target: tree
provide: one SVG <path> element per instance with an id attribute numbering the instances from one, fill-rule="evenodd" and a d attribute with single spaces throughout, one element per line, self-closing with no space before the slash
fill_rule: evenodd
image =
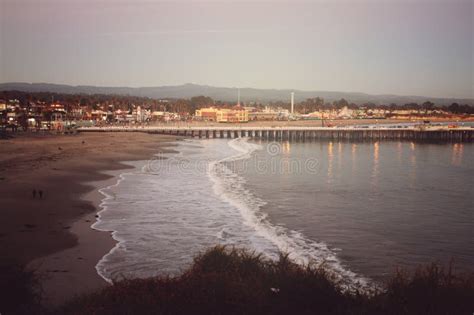
<path id="1" fill-rule="evenodd" d="M 201 108 L 210 106 L 214 105 L 214 101 L 212 98 L 204 96 L 201 95 L 201 96 L 192 97 L 190 100 L 190 108 L 188 109 L 190 113 L 194 113 L 196 109 L 200 109 Z"/>
<path id="2" fill-rule="evenodd" d="M 335 108 L 340 109 L 347 106 L 348 107 L 349 105 L 348 101 L 343 98 L 342 98 L 338 101 L 334 101 L 333 104 Z"/>
<path id="3" fill-rule="evenodd" d="M 419 110 L 420 108 L 420 106 L 416 103 L 407 103 L 402 106 L 402 108 L 408 110 L 406 109 L 411 110 Z"/>
<path id="4" fill-rule="evenodd" d="M 421 107 L 425 110 L 425 113 L 429 112 L 428 111 L 428 110 L 432 110 L 434 107 L 434 103 L 430 102 L 431 101 L 427 101 L 423 103 Z"/>

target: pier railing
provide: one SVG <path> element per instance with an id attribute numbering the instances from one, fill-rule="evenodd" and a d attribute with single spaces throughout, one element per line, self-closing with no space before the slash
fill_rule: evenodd
<path id="1" fill-rule="evenodd" d="M 115 126 L 109 126 L 105 127 L 82 127 L 77 130 L 80 132 L 140 132 L 202 138 L 234 138 L 245 137 L 258 138 L 272 140 L 300 140 L 323 139 L 346 140 L 405 140 L 471 142 L 474 140 L 474 128 L 422 127 L 371 127 L 367 128 L 357 127 L 298 127 L 294 126 L 276 127 L 217 126 Z"/>

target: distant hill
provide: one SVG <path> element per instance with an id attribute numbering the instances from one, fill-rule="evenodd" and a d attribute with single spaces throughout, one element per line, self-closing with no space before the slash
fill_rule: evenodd
<path id="1" fill-rule="evenodd" d="M 147 87 L 132 88 L 130 87 L 108 87 L 86 86 L 77 86 L 42 83 L 14 83 L 0 83 L 0 91 L 13 90 L 28 92 L 48 92 L 68 94 L 109 94 L 128 95 L 155 98 L 188 98 L 201 95 L 208 96 L 216 100 L 227 101 L 236 101 L 237 97 L 237 88 L 221 87 L 216 87 L 205 85 L 187 84 L 175 86 Z M 324 98 L 325 101 L 330 101 L 338 100 L 342 98 L 354 103 L 359 104 L 370 102 L 377 104 L 404 104 L 413 102 L 422 103 L 429 100 L 437 105 L 449 105 L 455 102 L 462 104 L 474 105 L 474 99 L 437 98 L 418 96 L 380 95 L 372 95 L 363 93 L 351 92 L 311 91 L 305 91 L 285 89 L 268 89 L 240 88 L 241 101 L 256 101 L 260 102 L 277 101 L 289 101 L 290 96 L 290 92 L 295 91 L 295 101 L 301 101 L 308 98 L 319 97 Z"/>

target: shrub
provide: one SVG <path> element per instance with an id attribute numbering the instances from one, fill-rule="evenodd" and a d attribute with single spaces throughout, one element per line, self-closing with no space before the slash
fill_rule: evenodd
<path id="1" fill-rule="evenodd" d="M 0 314 L 35 314 L 43 312 L 41 305 L 41 293 L 40 279 L 38 275 L 35 271 L 19 265 L 8 265 L 0 267 Z"/>
<path id="2" fill-rule="evenodd" d="M 56 311 L 59 314 L 471 314 L 474 309 L 474 277 L 470 275 L 461 276 L 453 273 L 452 268 L 444 269 L 435 264 L 419 268 L 412 274 L 399 270 L 383 286 L 365 291 L 349 291 L 344 289 L 337 280 L 336 276 L 323 265 L 311 266 L 301 266 L 294 263 L 284 254 L 276 261 L 268 260 L 257 254 L 244 250 L 218 246 L 198 255 L 188 270 L 178 277 L 156 277 L 145 279 L 127 279 L 117 282 L 101 291 L 75 298 Z"/>

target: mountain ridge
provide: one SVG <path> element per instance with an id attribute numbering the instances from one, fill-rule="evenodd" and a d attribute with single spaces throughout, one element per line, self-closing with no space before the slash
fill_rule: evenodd
<path id="1" fill-rule="evenodd" d="M 0 83 L 0 91 L 4 91 L 13 90 L 25 92 L 45 92 L 71 94 L 108 94 L 125 95 L 155 98 L 188 98 L 201 95 L 208 96 L 214 99 L 228 102 L 237 101 L 237 87 L 219 87 L 189 83 L 178 85 L 172 85 L 149 87 L 115 87 L 84 85 L 73 85 L 45 83 L 7 82 L 5 83 Z M 409 96 L 389 94 L 371 94 L 360 92 L 316 91 L 312 91 L 285 89 L 262 89 L 248 87 L 240 89 L 241 100 L 245 102 L 252 101 L 262 102 L 279 101 L 289 101 L 291 92 L 295 92 L 295 99 L 297 102 L 309 98 L 320 97 L 329 102 L 343 98 L 358 105 L 369 102 L 374 103 L 378 105 L 382 104 L 387 105 L 394 103 L 400 105 L 414 102 L 419 104 L 428 101 L 432 102 L 437 105 L 449 105 L 455 102 L 461 104 L 474 105 L 474 99 L 470 98 L 430 97 L 409 95 Z"/>

